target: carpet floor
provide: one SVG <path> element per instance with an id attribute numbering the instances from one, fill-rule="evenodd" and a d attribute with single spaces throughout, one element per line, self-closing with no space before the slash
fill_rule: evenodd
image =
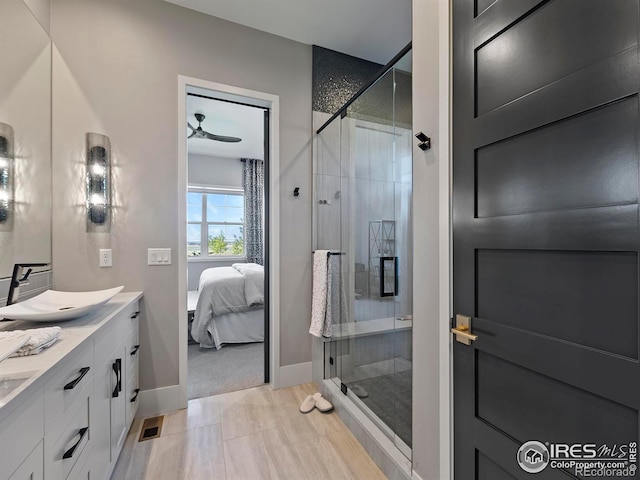
<path id="1" fill-rule="evenodd" d="M 394 375 L 384 375 L 352 383 L 365 389 L 369 396 L 361 400 L 411 448 L 412 442 L 412 413 L 411 409 L 412 393 L 412 370 L 400 371 Z"/>
<path id="2" fill-rule="evenodd" d="M 205 397 L 244 389 L 264 384 L 264 343 L 250 343 L 248 344 L 229 344 L 219 350 L 213 349 L 202 349 L 197 345 L 188 345 L 188 398 L 192 399 Z"/>

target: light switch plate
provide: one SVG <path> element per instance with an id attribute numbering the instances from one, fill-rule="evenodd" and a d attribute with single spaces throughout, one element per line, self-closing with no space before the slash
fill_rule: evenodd
<path id="1" fill-rule="evenodd" d="M 148 265 L 171 265 L 171 248 L 148 248 Z"/>

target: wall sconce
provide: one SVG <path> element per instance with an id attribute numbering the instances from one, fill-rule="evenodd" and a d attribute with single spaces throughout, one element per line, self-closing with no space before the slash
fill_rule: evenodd
<path id="1" fill-rule="evenodd" d="M 99 231 L 106 232 L 110 231 L 111 183 L 111 148 L 110 141 L 107 136 L 95 133 L 86 133 L 86 173 L 87 217 L 87 231 Z"/>
<path id="2" fill-rule="evenodd" d="M 0 225 L 8 226 L 12 223 L 14 179 L 13 171 L 14 163 L 14 135 L 13 128 L 9 125 L 0 122 Z"/>

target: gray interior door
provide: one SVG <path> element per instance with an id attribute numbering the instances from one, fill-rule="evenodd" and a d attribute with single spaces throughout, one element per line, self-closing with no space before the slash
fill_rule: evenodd
<path id="1" fill-rule="evenodd" d="M 573 460 L 593 457 L 591 444 L 614 449 L 597 451 L 596 459 L 618 456 L 629 467 L 626 478 L 638 478 L 632 451 L 638 440 L 638 411 L 640 404 L 639 336 L 638 321 L 639 288 L 638 131 L 639 125 L 638 0 L 453 0 L 453 265 L 454 312 L 472 317 L 470 332 L 478 337 L 468 345 L 454 341 L 455 479 L 607 478 L 625 476 L 611 472 L 552 468 L 554 458 Z M 526 456 L 525 467 L 548 465 L 535 475 L 526 472 L 517 460 Z M 540 441 L 541 446 L 517 454 L 523 442 Z M 568 453 L 563 445 L 580 445 Z"/>

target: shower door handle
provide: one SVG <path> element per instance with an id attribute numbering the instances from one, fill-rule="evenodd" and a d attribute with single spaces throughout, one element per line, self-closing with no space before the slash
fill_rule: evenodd
<path id="1" fill-rule="evenodd" d="M 398 271 L 398 257 L 392 257 L 380 256 L 380 265 L 379 269 L 380 273 L 380 297 L 397 296 L 399 292 Z M 386 290 L 386 274 L 388 270 L 387 263 L 390 263 L 393 262 L 393 290 Z"/>

